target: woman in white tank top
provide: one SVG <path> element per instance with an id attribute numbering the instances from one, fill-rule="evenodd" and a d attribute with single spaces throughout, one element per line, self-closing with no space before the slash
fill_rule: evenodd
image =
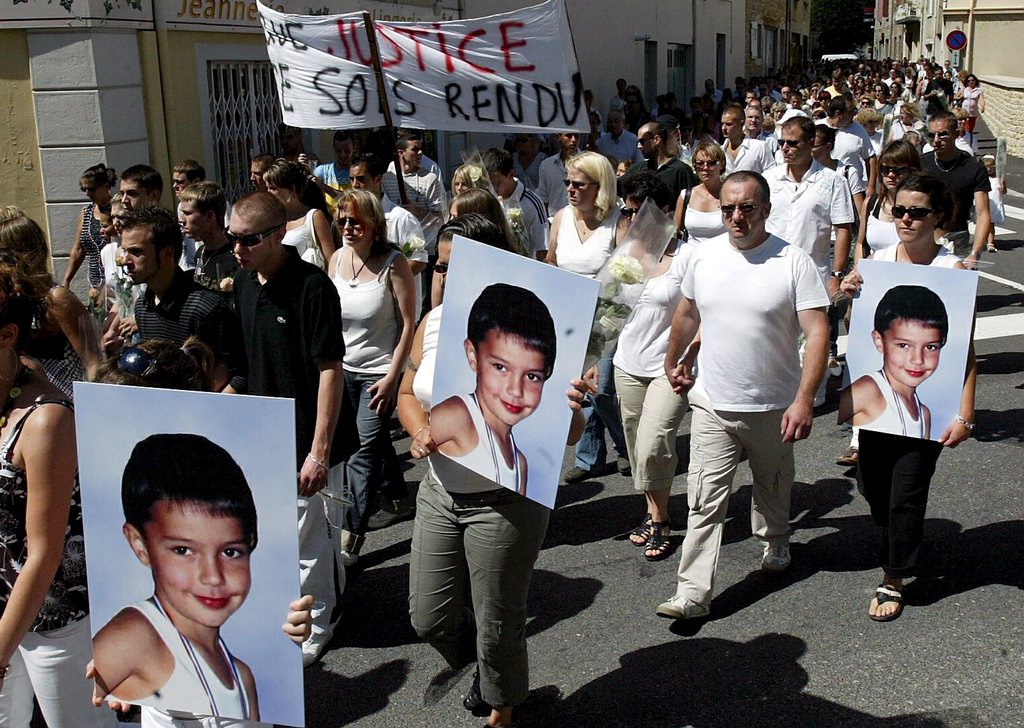
<path id="1" fill-rule="evenodd" d="M 726 162 L 725 154 L 720 145 L 705 139 L 696 145 L 692 159 L 700 184 L 689 190 L 682 191 L 677 201 L 675 211 L 675 226 L 681 238 L 690 243 L 697 244 L 725 233 L 726 229 L 721 214 L 720 190 Z"/>
<path id="2" fill-rule="evenodd" d="M 343 561 L 353 563 L 357 560 L 370 517 L 378 509 L 383 479 L 387 477 L 399 487 L 404 478 L 389 436 L 388 422 L 394 409 L 398 383 L 412 344 L 415 328 L 415 286 L 409 264 L 398 249 L 388 243 L 386 222 L 378 197 L 364 190 L 346 190 L 338 197 L 336 224 L 344 242 L 331 259 L 328 272 L 341 298 L 343 334 L 345 342 L 344 375 L 348 395 L 356 406 L 360 446 L 347 462 L 347 474 L 354 502 L 345 512 L 341 543 Z"/>
<path id="3" fill-rule="evenodd" d="M 322 191 L 309 180 L 309 173 L 303 165 L 280 159 L 272 164 L 263 176 L 268 191 L 285 206 L 288 221 L 283 243 L 297 248 L 304 259 L 323 267 L 331 258 L 336 248 L 327 211 L 327 204 Z M 319 256 L 315 262 L 305 253 L 319 250 Z"/>
<path id="4" fill-rule="evenodd" d="M 932 422 L 931 431 L 941 433 L 937 441 L 865 430 L 861 430 L 858 464 L 858 488 L 868 501 L 875 524 L 882 528 L 881 556 L 883 576 L 867 611 L 871 619 L 882 622 L 895 620 L 903 610 L 902 589 L 904 580 L 915 575 L 922 536 L 928 492 L 938 457 L 944 447 L 953 447 L 969 437 L 974 427 L 976 368 L 974 349 L 971 343 L 968 353 L 968 366 L 958 412 L 951 422 Z M 948 228 L 955 204 L 951 193 L 942 181 L 928 174 L 912 174 L 899 185 L 892 210 L 899 239 L 898 244 L 882 250 L 872 258 L 898 264 L 911 264 L 963 269 L 963 263 L 935 242 L 935 230 Z M 892 391 L 893 399 L 902 397 L 903 401 L 891 409 L 885 399 L 886 387 L 869 377 L 869 385 L 880 393 L 881 407 L 895 411 L 887 417 L 903 418 L 900 428 L 909 435 L 915 427 L 905 419 L 925 420 L 928 408 L 916 406 L 916 390 L 909 396 L 897 394 L 892 377 L 886 376 L 886 384 Z M 848 389 L 843 394 L 840 405 L 840 421 L 864 419 L 866 410 L 879 410 L 878 398 L 867 397 L 856 401 Z M 842 283 L 841 289 L 852 296 L 859 291 L 863 279 L 855 269 Z M 929 424 L 925 421 L 917 426 L 926 431 Z M 913 365 L 924 370 L 926 363 Z M 938 331 L 944 343 L 945 331 Z"/>

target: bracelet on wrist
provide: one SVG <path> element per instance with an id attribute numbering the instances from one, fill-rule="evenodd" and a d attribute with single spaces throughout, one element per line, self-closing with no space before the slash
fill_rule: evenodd
<path id="1" fill-rule="evenodd" d="M 976 423 L 967 421 L 965 418 L 958 414 L 953 417 L 954 421 L 960 424 L 965 427 L 968 431 L 972 431 L 975 429 Z"/>
<path id="2" fill-rule="evenodd" d="M 319 459 L 311 453 L 307 453 L 307 459 L 311 460 L 317 467 L 327 472 L 329 469 L 325 462 Z"/>
<path id="3" fill-rule="evenodd" d="M 413 435 L 413 439 L 415 439 L 424 429 L 428 429 L 430 427 L 429 422 L 428 424 L 421 426 Z"/>

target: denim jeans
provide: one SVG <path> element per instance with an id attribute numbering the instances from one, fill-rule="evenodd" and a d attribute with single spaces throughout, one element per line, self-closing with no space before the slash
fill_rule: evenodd
<path id="1" fill-rule="evenodd" d="M 607 448 L 605 440 L 605 431 L 606 427 L 612 439 L 613 445 L 619 456 L 628 458 L 626 445 L 616 399 L 613 359 L 615 349 L 613 348 L 597 362 L 599 377 L 599 386 L 596 394 L 587 396 L 583 404 L 582 412 L 586 421 L 585 429 L 575 448 L 575 465 L 586 470 L 591 470 L 603 466 L 607 457 Z"/>
<path id="2" fill-rule="evenodd" d="M 361 536 L 366 532 L 368 518 L 379 509 L 382 484 L 385 472 L 393 482 L 395 472 L 402 473 L 394 448 L 390 440 L 389 423 L 393 407 L 379 413 L 370 408 L 371 394 L 368 389 L 381 379 L 381 375 L 360 374 L 344 371 L 347 393 L 356 406 L 356 423 L 359 436 L 359 448 L 347 461 L 347 477 L 351 492 L 353 503 L 345 512 L 343 529 Z"/>

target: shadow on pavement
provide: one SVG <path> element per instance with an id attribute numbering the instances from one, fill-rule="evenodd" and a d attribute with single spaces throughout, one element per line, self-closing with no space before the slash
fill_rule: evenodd
<path id="1" fill-rule="evenodd" d="M 744 643 L 714 638 L 682 639 L 622 655 L 619 668 L 589 683 L 571 695 L 561 698 L 551 685 L 534 691 L 517 712 L 518 726 L 550 726 L 555 715 L 559 725 L 589 725 L 656 728 L 664 727 L 723 728 L 734 726 L 834 726 L 876 728 L 941 728 L 943 721 L 922 716 L 876 717 L 803 692 L 808 682 L 808 675 L 798 661 L 806 650 L 806 642 L 789 634 L 767 634 Z"/>
<path id="2" fill-rule="evenodd" d="M 581 613 L 593 604 L 597 595 L 603 587 L 603 581 L 587 577 L 572 578 L 542 569 L 535 569 L 533 573 L 527 603 L 527 612 L 529 619 L 526 628 L 527 637 L 531 637 Z"/>
<path id="3" fill-rule="evenodd" d="M 350 724 L 360 719 L 382 711 L 387 707 L 391 695 L 399 690 L 408 678 L 410 667 L 407 660 L 392 660 L 355 677 L 346 677 L 326 671 L 319 664 L 306 670 L 306 728 L 333 728 Z"/>
<path id="4" fill-rule="evenodd" d="M 1015 440 L 1019 443 L 1024 443 L 1024 413 L 1019 409 L 1006 411 L 977 410 L 975 417 L 977 424 L 973 435 L 979 442 L 995 442 L 1009 440 Z"/>
<path id="5" fill-rule="evenodd" d="M 988 294 L 978 295 L 976 299 L 977 312 L 985 312 L 1003 309 L 1004 308 L 1024 305 L 1024 293 L 1014 293 L 1010 294 L 998 295 Z"/>
<path id="6" fill-rule="evenodd" d="M 978 371 L 979 375 L 984 374 L 1013 374 L 1024 371 L 1024 358 L 1019 351 L 1004 352 L 981 354 L 977 355 Z"/>

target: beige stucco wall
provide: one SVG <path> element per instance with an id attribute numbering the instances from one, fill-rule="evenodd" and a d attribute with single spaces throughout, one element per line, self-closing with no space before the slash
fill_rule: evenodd
<path id="1" fill-rule="evenodd" d="M 19 206 L 31 217 L 46 227 L 46 218 L 38 152 L 38 139 L 32 99 L 27 38 L 24 30 L 0 30 L 0 99 L 0 204 Z"/>
<path id="2" fill-rule="evenodd" d="M 1024 125 L 1020 125 L 1020 112 L 1024 105 L 1024 78 L 987 76 L 977 73 L 982 82 L 984 92 L 986 109 L 983 118 L 995 136 L 1007 139 L 1007 150 L 1010 155 L 1024 158 Z"/>

